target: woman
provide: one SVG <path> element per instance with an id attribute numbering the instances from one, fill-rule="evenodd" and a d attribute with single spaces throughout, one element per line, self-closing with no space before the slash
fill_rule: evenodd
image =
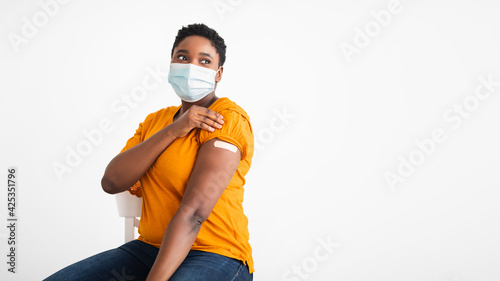
<path id="1" fill-rule="evenodd" d="M 113 194 L 125 191 L 132 186 L 139 186 L 143 197 L 142 213 L 139 228 L 139 238 L 114 249 L 93 256 L 69 266 L 50 276 L 46 280 L 212 280 L 253 280 L 252 248 L 249 243 L 248 221 L 242 209 L 244 177 L 250 168 L 253 152 L 253 135 L 249 117 L 243 109 L 227 98 L 218 98 L 215 94 L 216 84 L 221 81 L 226 49 L 224 41 L 215 31 L 203 24 L 192 24 L 179 30 L 173 46 L 171 64 L 168 79 L 177 95 L 182 99 L 182 105 L 167 107 L 147 116 L 119 154 L 108 164 L 101 182 L 104 191 Z"/>

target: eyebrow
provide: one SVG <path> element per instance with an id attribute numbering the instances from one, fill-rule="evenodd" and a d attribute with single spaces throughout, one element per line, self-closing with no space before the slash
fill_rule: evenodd
<path id="1" fill-rule="evenodd" d="M 189 54 L 189 51 L 184 49 L 181 49 L 177 51 L 176 54 L 179 53 L 184 53 Z M 212 59 L 214 58 L 208 53 L 200 52 L 199 55 L 207 56 L 208 57 Z"/>

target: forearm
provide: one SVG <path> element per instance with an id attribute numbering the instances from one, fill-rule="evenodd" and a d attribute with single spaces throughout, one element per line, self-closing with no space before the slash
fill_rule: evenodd
<path id="1" fill-rule="evenodd" d="M 201 221 L 196 220 L 192 215 L 182 211 L 178 211 L 171 220 L 165 232 L 159 252 L 151 270 L 147 278 L 147 281 L 165 281 L 169 279 L 186 257 L 190 250 L 198 234 L 201 227 Z"/>
<path id="2" fill-rule="evenodd" d="M 199 150 L 195 164 L 192 171 L 179 208 L 166 229 L 158 255 L 148 277 L 147 281 L 168 280 L 172 276 L 187 255 L 198 235 L 203 221 L 208 219 L 220 197 L 228 185 L 232 177 L 240 162 L 241 153 L 215 147 L 216 138 L 205 142 Z"/>
<path id="3" fill-rule="evenodd" d="M 101 184 L 104 191 L 113 194 L 125 191 L 138 181 L 146 172 L 156 160 L 158 157 L 176 138 L 171 132 L 171 128 L 167 126 L 143 142 L 119 154 L 112 159 L 106 168 L 105 172 L 101 181 Z"/>

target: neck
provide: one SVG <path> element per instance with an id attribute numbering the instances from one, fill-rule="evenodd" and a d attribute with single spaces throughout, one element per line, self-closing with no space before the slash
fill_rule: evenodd
<path id="1" fill-rule="evenodd" d="M 182 106 L 180 112 L 182 114 L 184 114 L 191 106 L 196 105 L 202 107 L 208 108 L 213 102 L 219 98 L 216 95 L 215 97 L 215 92 L 213 92 L 208 95 L 200 100 L 196 102 L 187 102 L 183 100 L 182 101 Z"/>

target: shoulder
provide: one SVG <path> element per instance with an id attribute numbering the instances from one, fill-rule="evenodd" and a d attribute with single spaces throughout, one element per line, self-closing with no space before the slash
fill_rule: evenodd
<path id="1" fill-rule="evenodd" d="M 147 115 L 147 116 L 144 122 L 146 123 L 150 123 L 163 122 L 174 115 L 181 106 L 177 106 L 171 106 L 164 108 L 158 110 Z"/>
<path id="2" fill-rule="evenodd" d="M 217 138 L 237 146 L 242 154 L 242 159 L 246 158 L 247 155 L 253 155 L 253 143 L 254 139 L 252 127 L 250 123 L 250 118 L 243 108 L 227 98 L 220 98 L 209 107 L 209 108 L 221 114 L 224 122 L 221 129 L 216 129 L 213 133 L 205 130 L 199 130 L 199 144 L 201 145 L 210 139 Z"/>
<path id="3" fill-rule="evenodd" d="M 221 97 L 215 102 L 209 108 L 219 113 L 220 113 L 225 117 L 226 117 L 224 113 L 226 113 L 226 115 L 233 115 L 240 116 L 245 119 L 249 122 L 250 118 L 246 111 L 243 108 L 233 101 L 226 97 Z"/>

